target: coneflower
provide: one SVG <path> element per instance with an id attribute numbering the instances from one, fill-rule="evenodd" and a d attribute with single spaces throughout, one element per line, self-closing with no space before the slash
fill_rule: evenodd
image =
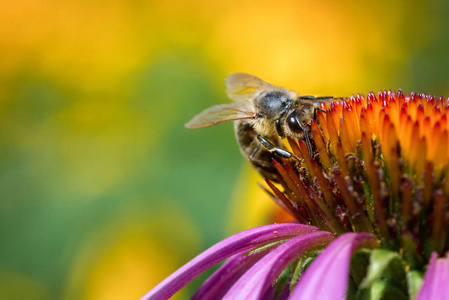
<path id="1" fill-rule="evenodd" d="M 301 161 L 273 158 L 278 183 L 267 181 L 267 191 L 275 201 L 292 215 L 298 222 L 267 225 L 241 232 L 216 244 L 182 267 L 146 294 L 142 299 L 167 299 L 196 276 L 211 266 L 227 258 L 226 262 L 200 287 L 192 299 L 345 299 L 449 299 L 449 260 L 446 256 L 449 248 L 447 225 L 449 220 L 448 206 L 449 186 L 448 170 L 449 160 L 448 122 L 446 113 L 449 109 L 449 100 L 422 94 L 404 95 L 401 91 L 395 92 L 384 91 L 377 94 L 351 96 L 347 101 L 335 101 L 317 111 L 316 119 L 311 121 L 313 140 L 312 156 L 303 140 L 287 139 L 288 147 Z"/>

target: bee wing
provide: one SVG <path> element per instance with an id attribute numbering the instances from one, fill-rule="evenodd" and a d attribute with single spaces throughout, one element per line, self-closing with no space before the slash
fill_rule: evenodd
<path id="1" fill-rule="evenodd" d="M 321 111 L 324 112 L 326 112 L 324 110 L 320 108 L 320 106 L 323 102 L 325 106 L 327 102 L 334 101 L 346 101 L 347 99 L 346 97 L 342 97 L 324 96 L 320 96 L 320 97 L 309 95 L 299 95 L 297 99 L 303 102 L 304 101 L 308 101 L 312 102 L 316 109 Z"/>
<path id="2" fill-rule="evenodd" d="M 244 100 L 250 99 L 257 91 L 264 90 L 270 90 L 276 87 L 272 85 L 255 76 L 249 74 L 243 73 L 235 73 L 231 74 L 226 78 L 225 83 L 227 89 L 227 93 L 228 97 L 235 101 Z"/>
<path id="3" fill-rule="evenodd" d="M 197 115 L 190 121 L 184 126 L 187 128 L 199 128 L 206 127 L 214 125 L 225 122 L 244 119 L 250 119 L 254 118 L 255 114 L 251 104 L 247 101 L 237 101 L 230 104 L 217 105 L 207 109 Z"/>
<path id="4" fill-rule="evenodd" d="M 323 102 L 326 102 L 338 100 L 344 101 L 348 99 L 345 97 L 324 96 L 319 96 L 321 97 L 309 95 L 299 95 L 298 97 L 298 101 L 299 100 L 311 101 L 315 103 L 314 104 L 318 105 Z"/>

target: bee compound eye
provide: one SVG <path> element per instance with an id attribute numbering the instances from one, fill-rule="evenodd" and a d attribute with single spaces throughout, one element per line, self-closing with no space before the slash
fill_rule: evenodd
<path id="1" fill-rule="evenodd" d="M 302 132 L 302 128 L 298 120 L 297 111 L 295 110 L 288 116 L 287 120 L 287 124 L 289 128 L 292 132 L 298 133 Z"/>

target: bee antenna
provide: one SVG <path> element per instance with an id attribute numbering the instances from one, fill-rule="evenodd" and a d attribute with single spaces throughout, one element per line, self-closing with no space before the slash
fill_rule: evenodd
<path id="1" fill-rule="evenodd" d="M 321 109 L 320 107 L 316 107 L 315 109 L 321 112 L 326 113 L 326 110 Z"/>
<path id="2" fill-rule="evenodd" d="M 297 121 L 302 130 L 303 130 L 304 138 L 305 141 L 309 152 L 311 157 L 313 157 L 313 153 L 312 146 L 308 133 L 307 129 L 304 126 L 299 120 L 296 115 L 296 117 Z"/>
<path id="3" fill-rule="evenodd" d="M 306 131 L 304 131 L 304 135 L 306 144 L 311 157 L 313 157 L 313 152 L 311 143 L 308 135 Z"/>

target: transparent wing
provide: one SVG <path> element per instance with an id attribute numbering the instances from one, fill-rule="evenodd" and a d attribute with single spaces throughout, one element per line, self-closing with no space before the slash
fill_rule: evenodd
<path id="1" fill-rule="evenodd" d="M 185 127 L 190 128 L 199 128 L 206 127 L 214 125 L 225 122 L 238 120 L 245 119 L 251 119 L 255 117 L 255 113 L 251 105 L 248 101 L 237 101 L 230 104 L 217 105 L 207 109 L 194 117 L 194 118 L 185 125 Z"/>
<path id="2" fill-rule="evenodd" d="M 344 101 L 348 99 L 345 97 L 324 96 L 319 96 L 321 97 L 310 95 L 299 95 L 298 98 L 298 100 L 312 101 L 315 105 L 319 105 L 320 103 L 339 100 Z"/>
<path id="3" fill-rule="evenodd" d="M 235 101 L 242 100 L 252 99 L 252 97 L 257 91 L 274 89 L 276 87 L 272 85 L 255 76 L 249 74 L 243 73 L 235 73 L 231 74 L 226 78 L 225 83 L 227 89 L 227 93 L 228 97 Z"/>
<path id="4" fill-rule="evenodd" d="M 315 106 L 316 109 L 320 111 L 325 112 L 320 106 L 322 105 L 320 104 L 324 104 L 324 106 L 328 106 L 329 101 L 346 101 L 347 99 L 346 97 L 342 97 L 324 96 L 316 97 L 318 96 L 306 95 L 301 95 L 297 98 L 301 103 L 308 102 L 312 102 L 313 106 Z"/>

